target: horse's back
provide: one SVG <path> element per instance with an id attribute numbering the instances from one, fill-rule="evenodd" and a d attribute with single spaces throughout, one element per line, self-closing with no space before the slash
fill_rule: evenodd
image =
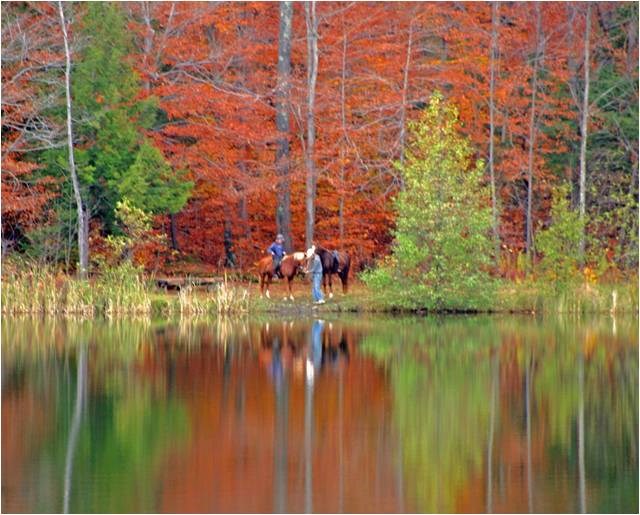
<path id="1" fill-rule="evenodd" d="M 295 253 L 287 255 L 282 259 L 280 267 L 281 272 L 285 276 L 293 276 L 304 258 L 304 252 L 295 252 Z"/>
<path id="2" fill-rule="evenodd" d="M 265 273 L 269 271 L 272 265 L 272 261 L 273 261 L 272 257 L 268 256 L 261 258 L 257 261 L 255 262 L 253 266 L 257 269 L 259 273 Z"/>

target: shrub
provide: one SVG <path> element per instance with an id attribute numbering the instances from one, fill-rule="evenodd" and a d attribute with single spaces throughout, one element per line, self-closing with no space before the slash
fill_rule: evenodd
<path id="1" fill-rule="evenodd" d="M 436 92 L 419 121 L 410 124 L 410 138 L 405 161 L 395 165 L 403 176 L 404 187 L 396 199 L 397 225 L 392 255 L 382 262 L 377 269 L 363 275 L 364 281 L 386 298 L 388 303 L 403 308 L 425 308 L 431 310 L 475 310 L 487 308 L 494 292 L 494 283 L 488 272 L 492 250 L 489 234 L 491 223 L 489 193 L 482 180 L 483 162 L 473 160 L 473 150 L 468 140 L 458 133 L 458 116 L 456 108 Z"/>
<path id="2" fill-rule="evenodd" d="M 583 232 L 583 225 L 578 212 L 571 209 L 568 197 L 568 189 L 565 185 L 554 190 L 551 212 L 551 225 L 538 233 L 537 240 L 537 249 L 543 256 L 538 266 L 542 278 L 552 284 L 556 289 L 561 288 L 574 281 L 579 277 L 579 263 L 580 259 L 579 250 L 580 239 Z"/>

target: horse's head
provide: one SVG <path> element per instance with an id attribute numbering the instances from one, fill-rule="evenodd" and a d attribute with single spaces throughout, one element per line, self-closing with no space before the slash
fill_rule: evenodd
<path id="1" fill-rule="evenodd" d="M 320 258 L 323 266 L 323 270 L 327 271 L 332 269 L 333 259 L 333 255 L 331 251 L 320 245 L 315 245 L 312 247 L 314 251 Z"/>
<path id="2" fill-rule="evenodd" d="M 300 275 L 304 275 L 304 267 L 306 263 L 306 256 L 304 252 L 300 251 L 289 254 L 293 262 L 294 269 L 296 274 Z"/>

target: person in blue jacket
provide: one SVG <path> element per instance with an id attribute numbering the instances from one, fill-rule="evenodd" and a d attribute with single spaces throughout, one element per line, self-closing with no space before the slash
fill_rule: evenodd
<path id="1" fill-rule="evenodd" d="M 323 272 L 322 263 L 319 255 L 315 254 L 315 247 L 313 246 L 306 252 L 307 262 L 306 271 L 311 274 L 312 280 L 312 294 L 315 304 L 323 304 L 325 301 L 320 288 L 322 279 Z"/>
<path id="2" fill-rule="evenodd" d="M 284 237 L 281 233 L 276 236 L 275 242 L 271 244 L 267 251 L 272 255 L 274 268 L 274 272 L 278 277 L 282 278 L 280 270 L 280 265 L 283 258 L 286 254 L 283 244 L 284 242 Z"/>

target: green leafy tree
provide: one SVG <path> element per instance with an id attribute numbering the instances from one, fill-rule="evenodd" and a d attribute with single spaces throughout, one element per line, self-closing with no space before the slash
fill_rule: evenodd
<path id="1" fill-rule="evenodd" d="M 544 256 L 539 264 L 539 268 L 545 278 L 558 287 L 565 285 L 575 279 L 578 274 L 580 237 L 583 232 L 583 224 L 577 211 L 571 209 L 567 187 L 558 187 L 553 194 L 553 202 L 551 212 L 551 226 L 539 232 L 537 239 L 537 249 Z"/>
<path id="2" fill-rule="evenodd" d="M 184 176 L 185 172 L 181 171 L 177 173 L 168 165 L 160 151 L 146 140 L 140 147 L 133 162 L 122 179 L 116 186 L 121 197 L 133 199 L 135 204 L 144 208 L 146 212 L 155 213 L 165 212 L 176 213 L 183 207 L 187 200 L 193 183 L 185 181 Z"/>
<path id="3" fill-rule="evenodd" d="M 80 7 L 77 40 L 87 42 L 76 59 L 72 77 L 77 152 L 76 157 L 79 175 L 91 217 L 101 220 L 106 234 L 120 234 L 116 216 L 116 204 L 126 198 L 130 205 L 151 214 L 176 213 L 183 207 L 189 196 L 192 186 L 186 179 L 186 171 L 173 169 L 145 133 L 154 127 L 158 113 L 157 99 L 151 97 L 140 100 L 140 82 L 129 57 L 135 50 L 122 6 L 116 3 L 96 2 Z M 65 156 L 57 149 L 44 154 L 42 159 L 52 175 L 62 173 Z M 57 206 L 60 222 L 71 219 L 64 212 L 68 210 L 70 192 L 64 191 Z"/>
<path id="4" fill-rule="evenodd" d="M 397 223 L 393 253 L 375 270 L 365 276 L 365 280 L 379 291 L 387 291 L 392 303 L 404 307 L 413 308 L 471 310 L 486 307 L 495 288 L 488 272 L 491 261 L 492 246 L 489 234 L 491 223 L 489 192 L 482 180 L 484 164 L 473 159 L 474 152 L 468 140 L 458 132 L 458 110 L 436 92 L 419 121 L 409 124 L 411 136 L 404 163 L 395 164 L 404 179 L 404 188 L 396 199 Z"/>

